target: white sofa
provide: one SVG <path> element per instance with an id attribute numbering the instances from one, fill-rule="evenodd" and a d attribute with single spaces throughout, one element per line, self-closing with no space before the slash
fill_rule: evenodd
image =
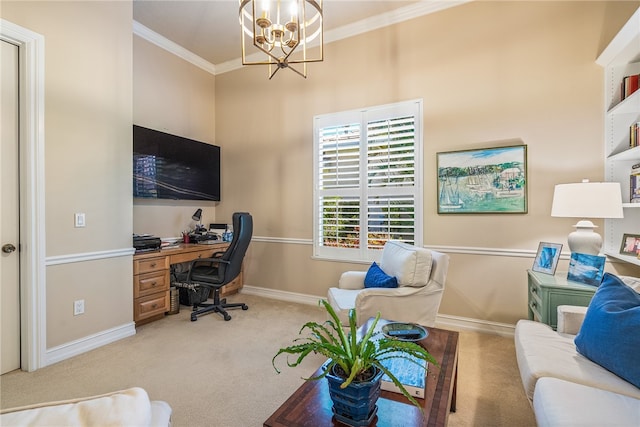
<path id="1" fill-rule="evenodd" d="M 365 288 L 366 271 L 349 271 L 342 274 L 337 287 L 333 287 L 328 290 L 328 300 L 344 324 L 348 326 L 348 311 L 355 307 L 359 326 L 379 311 L 382 318 L 393 321 L 415 323 L 426 326 L 434 326 L 444 288 L 449 262 L 449 255 L 397 241 L 392 240 L 385 243 L 378 266 L 384 273 L 397 279 L 398 288 Z"/>
<path id="2" fill-rule="evenodd" d="M 0 425 L 4 427 L 15 426 L 55 426 L 78 427 L 112 426 L 143 427 L 147 426 L 158 427 L 171 426 L 171 408 L 165 401 L 151 401 L 146 391 L 138 387 L 101 395 L 62 401 L 50 402 L 8 409 L 0 410 Z"/>
<path id="3" fill-rule="evenodd" d="M 640 389 L 582 355 L 578 352 L 574 343 L 575 336 L 580 330 L 587 308 L 571 306 L 559 306 L 557 332 L 545 324 L 527 320 L 518 321 L 515 332 L 515 345 L 517 361 L 525 392 L 532 405 L 538 426 L 640 426 Z M 640 282 L 634 278 L 622 278 L 625 283 L 630 284 L 636 291 L 640 290 Z"/>

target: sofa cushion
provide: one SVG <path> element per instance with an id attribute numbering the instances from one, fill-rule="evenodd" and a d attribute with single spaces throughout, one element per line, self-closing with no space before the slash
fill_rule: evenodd
<path id="1" fill-rule="evenodd" d="M 146 426 L 151 425 L 152 415 L 152 408 L 147 392 L 141 388 L 135 387 L 130 389 L 111 393 L 103 395 L 57 402 L 51 402 L 6 410 L 3 410 L 0 416 L 0 425 L 7 426 L 115 426 Z"/>
<path id="2" fill-rule="evenodd" d="M 640 389 L 578 353 L 572 337 L 562 336 L 545 324 L 528 320 L 518 320 L 515 331 L 515 344 L 517 361 L 522 381 L 527 397 L 532 400 L 537 381 L 544 377 L 553 377 L 594 387 L 633 397 L 640 398 Z"/>
<path id="3" fill-rule="evenodd" d="M 613 426 L 640 426 L 640 400 L 627 396 L 554 378 L 547 377 L 539 380 L 536 385 L 533 400 L 533 407 L 538 427 Z"/>
<path id="4" fill-rule="evenodd" d="M 387 275 L 374 261 L 366 273 L 364 284 L 366 288 L 394 288 L 398 287 L 397 279 L 395 277 Z"/>
<path id="5" fill-rule="evenodd" d="M 397 241 L 386 241 L 380 261 L 380 267 L 387 275 L 396 277 L 399 287 L 407 286 L 418 287 L 423 287 L 428 283 L 432 266 L 432 254 L 429 250 Z"/>
<path id="6" fill-rule="evenodd" d="M 614 275 L 606 272 L 602 281 L 590 303 L 581 328 L 575 339 L 575 343 L 579 353 L 602 366 L 640 388 L 640 363 L 638 363 L 638 351 L 640 347 L 640 334 L 637 330 L 640 326 L 640 295 Z"/>

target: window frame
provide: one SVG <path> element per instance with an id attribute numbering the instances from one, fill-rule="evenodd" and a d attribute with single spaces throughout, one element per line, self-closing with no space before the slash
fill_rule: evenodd
<path id="1" fill-rule="evenodd" d="M 370 262 L 378 258 L 380 253 L 380 249 L 369 249 L 367 243 L 367 202 L 369 198 L 377 196 L 410 195 L 414 197 L 414 245 L 423 246 L 423 179 L 424 167 L 423 150 L 424 146 L 423 133 L 423 99 L 417 99 L 401 102 L 314 116 L 313 133 L 313 257 L 318 259 L 360 262 Z M 413 152 L 414 170 L 414 185 L 378 188 L 361 184 L 368 182 L 367 158 L 368 124 L 376 121 L 402 117 L 414 116 L 414 148 Z M 360 127 L 359 150 L 359 182 L 357 188 L 320 190 L 320 131 L 330 126 L 344 126 L 358 122 Z M 345 196 L 359 197 L 360 203 L 359 228 L 359 248 L 333 247 L 322 245 L 321 226 L 320 197 L 326 193 Z"/>

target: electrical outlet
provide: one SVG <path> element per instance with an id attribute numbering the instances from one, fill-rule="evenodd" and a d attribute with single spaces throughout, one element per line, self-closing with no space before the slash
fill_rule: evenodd
<path id="1" fill-rule="evenodd" d="M 84 300 L 77 300 L 75 301 L 74 302 L 74 316 L 77 315 L 83 314 L 84 312 Z"/>
<path id="2" fill-rule="evenodd" d="M 75 213 L 74 218 L 75 222 L 74 224 L 76 228 L 80 228 L 85 227 L 86 223 L 85 222 L 85 213 Z"/>

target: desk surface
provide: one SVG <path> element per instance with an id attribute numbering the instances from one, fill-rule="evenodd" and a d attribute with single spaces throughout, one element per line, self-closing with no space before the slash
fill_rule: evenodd
<path id="1" fill-rule="evenodd" d="M 184 244 L 184 243 L 171 247 L 158 250 L 134 254 L 134 259 L 141 259 L 152 258 L 162 256 L 170 256 L 182 254 L 187 254 L 195 252 L 216 251 L 229 245 L 229 242 L 222 241 L 220 240 L 215 243 L 209 244 Z"/>
<path id="2" fill-rule="evenodd" d="M 457 380 L 458 332 L 434 328 L 426 328 L 430 335 L 418 342 L 429 351 L 440 364 L 440 368 L 430 367 L 426 384 L 425 399 L 415 398 L 423 406 L 424 415 L 401 394 L 383 390 L 377 403 L 378 411 L 372 425 L 385 426 L 403 425 L 410 426 L 446 426 L 449 411 L 455 411 L 456 387 Z M 264 427 L 321 426 L 333 426 L 342 425 L 333 418 L 332 405 L 326 379 L 307 381 L 264 423 Z M 314 375 L 321 374 L 319 369 Z M 362 328 L 367 328 L 368 322 Z"/>

